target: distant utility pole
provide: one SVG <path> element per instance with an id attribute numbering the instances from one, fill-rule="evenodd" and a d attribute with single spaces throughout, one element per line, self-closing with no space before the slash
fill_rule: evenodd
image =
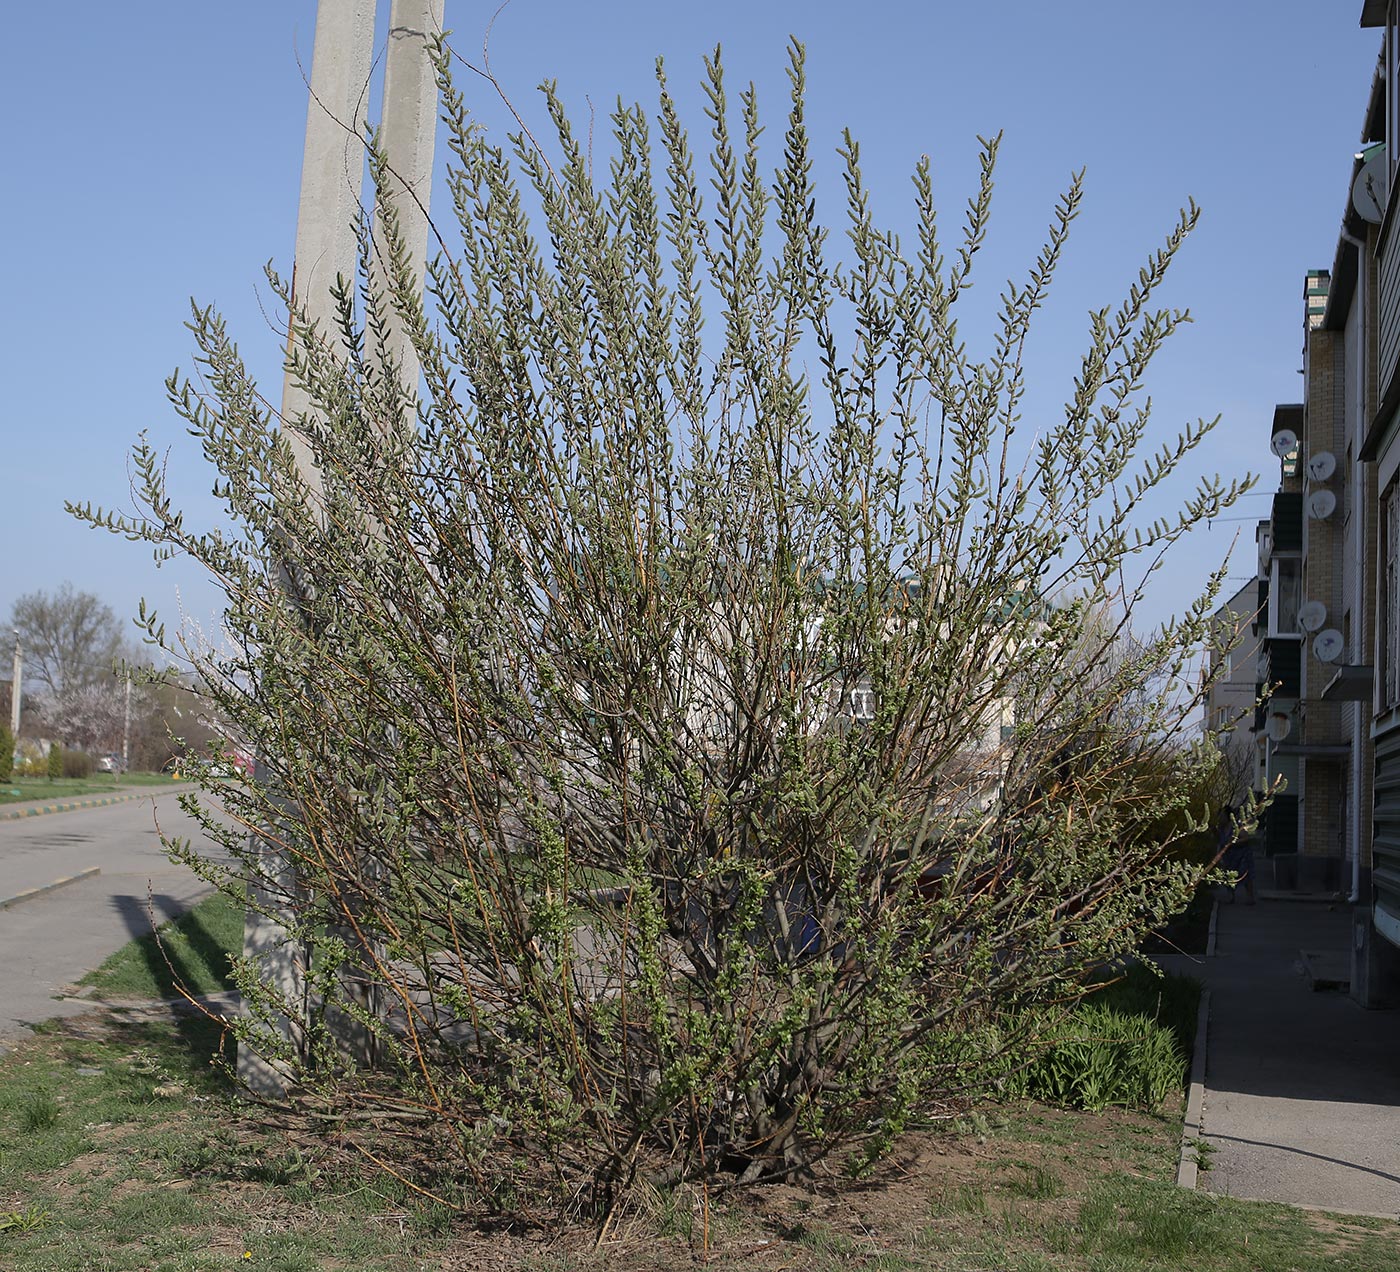
<path id="1" fill-rule="evenodd" d="M 314 45 L 292 284 L 293 303 L 324 331 L 334 330 L 335 314 L 329 291 L 338 274 L 350 279 L 357 268 L 354 224 L 361 207 L 365 159 L 363 139 L 367 114 L 377 0 L 319 0 Z M 426 41 L 443 29 L 443 0 L 391 0 L 381 124 L 382 144 L 395 176 L 391 183 L 401 231 L 422 271 L 427 242 L 427 216 L 436 123 L 436 89 Z M 258 878 L 251 881 L 244 937 L 244 956 L 257 961 L 263 980 L 290 1002 L 306 1006 L 304 953 L 289 938 L 292 915 L 281 899 L 297 895 L 296 871 L 287 857 L 262 844 Z M 277 1096 L 285 1090 L 285 1076 L 276 1066 L 243 1046 L 239 1047 L 238 1076 L 258 1094 Z M 312 499 L 319 497 L 321 483 L 309 445 L 291 429 L 285 432 Z M 416 390 L 419 370 L 406 334 L 396 322 L 388 350 L 399 361 L 409 392 Z M 284 379 L 281 418 L 289 423 L 310 409 L 310 399 L 289 373 Z M 286 1040 L 298 1045 L 305 1020 L 278 1021 Z"/>
<path id="2" fill-rule="evenodd" d="M 129 746 L 131 711 L 131 694 L 132 684 L 131 669 L 127 666 L 126 671 L 124 715 L 122 751 L 122 772 L 128 771 L 129 765 Z"/>
<path id="3" fill-rule="evenodd" d="M 11 735 L 18 741 L 20 729 L 23 661 L 23 653 L 18 630 L 14 630 L 14 647 L 12 681 L 11 724 Z"/>

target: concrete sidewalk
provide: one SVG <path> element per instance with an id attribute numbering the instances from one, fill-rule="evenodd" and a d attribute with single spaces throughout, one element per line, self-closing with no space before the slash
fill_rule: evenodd
<path id="1" fill-rule="evenodd" d="M 1305 902 L 1262 897 L 1257 905 L 1221 904 L 1217 915 L 1215 956 L 1184 970 L 1203 979 L 1210 992 L 1201 1135 L 1214 1150 L 1197 1186 L 1218 1194 L 1283 1202 L 1347 1213 L 1400 1217 L 1400 1011 L 1366 1011 L 1337 988 L 1315 990 L 1306 972 L 1347 967 L 1351 909 L 1343 902 Z M 1317 984 L 1336 986 L 1336 976 L 1317 977 Z"/>
<path id="2" fill-rule="evenodd" d="M 141 799 L 99 812 L 73 812 L 21 820 L 0 821 L 0 898 L 38 891 L 0 911 L 0 1045 L 34 1023 L 86 1009 L 86 1005 L 55 999 L 128 940 L 148 933 L 153 925 L 182 912 L 211 890 L 204 880 L 169 860 L 158 832 L 199 842 L 202 829 L 179 808 L 173 788 L 160 788 Z M 55 890 L 49 885 L 80 874 L 84 877 Z"/>

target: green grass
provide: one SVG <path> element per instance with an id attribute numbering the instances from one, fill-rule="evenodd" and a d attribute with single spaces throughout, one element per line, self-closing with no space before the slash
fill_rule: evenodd
<path id="1" fill-rule="evenodd" d="M 1157 1108 L 1183 1090 L 1193 1044 L 1201 986 L 1193 979 L 1171 975 L 1155 975 L 1141 964 L 1132 964 L 1120 975 L 1092 991 L 1061 1014 L 1048 1013 L 1030 1017 L 1045 1048 L 1028 1067 L 1010 1072 L 1002 1084 L 1002 1093 L 1013 1099 L 1031 1098 L 1065 1106 L 1097 1111 L 1109 1106 Z"/>
<path id="2" fill-rule="evenodd" d="M 1078 1213 L 1079 1246 L 1094 1266 L 1121 1268 L 1125 1272 L 1156 1272 L 1160 1269 L 1190 1267 L 1196 1272 L 1373 1272 L 1379 1268 L 1400 1266 L 1400 1242 L 1395 1224 L 1387 1224 L 1383 1231 L 1368 1230 L 1366 1223 L 1337 1217 L 1329 1230 L 1320 1231 L 1316 1217 L 1290 1207 L 1238 1201 L 1182 1190 L 1163 1180 L 1123 1179 L 1100 1181 L 1080 1205 Z"/>
<path id="3" fill-rule="evenodd" d="M 931 1203 L 933 1208 L 943 1213 L 954 1214 L 987 1214 L 989 1207 L 988 1195 L 985 1186 L 975 1181 L 943 1186 Z"/>
<path id="4" fill-rule="evenodd" d="M 1190 1056 L 1194 1043 L 1202 984 L 1194 978 L 1171 974 L 1155 974 L 1140 962 L 1128 966 L 1123 976 L 1093 993 L 1088 1000 L 1118 1013 L 1136 1015 L 1157 1021 L 1173 1033 L 1183 1054 Z"/>
<path id="5" fill-rule="evenodd" d="M 0 1267 L 7 1272 L 146 1272 L 207 1272 L 238 1267 L 277 1272 L 331 1268 L 408 1272 L 443 1264 L 445 1242 L 425 1239 L 410 1221 L 418 1208 L 403 1188 L 386 1179 L 346 1178 L 340 1165 L 322 1167 L 319 1148 L 301 1149 L 282 1132 L 258 1127 L 208 1062 L 223 1046 L 218 1024 L 197 1019 L 184 1032 L 165 1024 L 138 1024 L 109 1019 L 103 1027 L 45 1033 L 0 1060 Z"/>
<path id="6" fill-rule="evenodd" d="M 234 988 L 229 975 L 229 954 L 242 949 L 244 906 L 223 893 L 213 893 L 177 919 L 164 924 L 154 932 L 130 942 L 82 979 L 82 984 L 95 986 L 104 996 L 125 996 L 143 998 L 170 998 L 179 996 L 181 989 L 193 995 L 213 993 Z"/>
<path id="7" fill-rule="evenodd" d="M 920 1158 L 896 1161 L 874 1181 L 804 1192 L 790 1187 L 712 1196 L 704 1252 L 699 1190 L 659 1191 L 645 1213 L 621 1222 L 600 1251 L 586 1222 L 550 1218 L 542 1227 L 476 1227 L 367 1165 L 335 1141 L 237 1100 L 210 1061 L 226 1043 L 217 1022 L 141 1023 L 95 1014 L 59 1024 L 0 1057 L 0 1267 L 7 1272 L 206 1272 L 246 1267 L 271 1272 L 416 1272 L 423 1268 L 517 1267 L 546 1272 L 643 1272 L 705 1263 L 718 1270 L 986 1272 L 1353 1272 L 1400 1266 L 1400 1229 L 1393 1222 L 1337 1217 L 1184 1192 L 1171 1183 L 1179 1124 L 1171 1116 L 1119 1112 L 1092 1117 L 1038 1106 L 990 1109 L 961 1130 L 924 1136 Z"/>
<path id="8" fill-rule="evenodd" d="M 129 772 L 119 776 L 118 785 L 124 787 L 167 786 L 175 784 L 175 780 L 170 774 L 149 772 Z"/>
<path id="9" fill-rule="evenodd" d="M 60 1108 L 54 1096 L 47 1090 L 28 1091 L 16 1105 L 16 1112 L 18 1124 L 23 1131 L 30 1133 L 49 1130 L 57 1124 L 60 1116 Z"/>
<path id="10" fill-rule="evenodd" d="M 153 787 L 171 786 L 175 783 L 170 775 L 150 773 L 129 773 L 118 776 L 109 774 L 95 773 L 90 778 L 76 779 L 49 779 L 41 777 L 23 777 L 0 785 L 0 804 L 20 802 L 59 800 L 82 796 L 122 794 L 130 794 Z"/>
<path id="11" fill-rule="evenodd" d="M 1003 1187 L 1011 1194 L 1037 1200 L 1057 1198 L 1063 1191 L 1063 1185 L 1056 1173 L 1039 1164 L 1015 1163 L 1013 1173 L 1003 1182 Z"/>
<path id="12" fill-rule="evenodd" d="M 201 1272 L 240 1267 L 289 1272 L 409 1272 L 423 1267 L 496 1265 L 562 1272 L 639 1272 L 694 1263 L 701 1252 L 721 1272 L 780 1267 L 802 1272 L 1004 1269 L 1010 1272 L 1362 1272 L 1400 1265 L 1400 1226 L 1386 1221 L 1323 1215 L 1181 1191 L 1173 1182 L 1180 1132 L 1178 1109 L 1087 1115 L 1039 1105 L 990 1105 L 922 1138 L 924 1167 L 912 1170 L 900 1158 L 873 1180 L 804 1196 L 764 1190 L 715 1197 L 707 1213 L 695 1188 L 657 1189 L 596 1253 L 587 1221 L 552 1221 L 519 1233 L 482 1229 L 370 1166 L 334 1139 L 260 1122 L 260 1112 L 236 1101 L 212 1060 L 233 1058 L 219 1022 L 193 1016 L 154 1025 L 95 1015 L 96 1027 L 61 1021 L 0 1060 L 0 1267 L 9 1272 L 75 1272 L 82 1270 Z M 131 943 L 86 979 L 106 994 L 169 998 L 177 980 L 195 994 L 227 987 L 227 952 L 241 947 L 243 906 L 217 893 L 153 937 Z M 1135 974 L 1095 997 L 1115 1011 L 1159 1021 L 1183 1042 L 1195 1025 L 1195 987 Z M 423 1182 L 438 1190 L 451 1178 L 450 1151 Z"/>

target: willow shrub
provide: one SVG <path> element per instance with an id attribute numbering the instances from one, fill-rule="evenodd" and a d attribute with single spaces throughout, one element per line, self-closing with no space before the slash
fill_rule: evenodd
<path id="1" fill-rule="evenodd" d="M 1124 644 L 1132 587 L 1192 525 L 1228 506 L 1239 488 L 1207 481 L 1166 518 L 1144 512 L 1211 425 L 1150 447 L 1144 373 L 1185 315 L 1152 300 L 1197 213 L 1186 210 L 1117 306 L 1092 313 L 1072 401 L 1023 435 L 1023 348 L 1081 202 L 1078 176 L 1053 211 L 1045 247 L 1022 282 L 1007 284 L 986 357 L 975 361 L 956 319 L 988 221 L 997 140 L 983 142 L 980 185 L 950 248 L 940 235 L 927 160 L 914 170 L 912 252 L 874 221 L 852 138 L 845 138 L 841 253 L 812 188 L 801 50 L 792 49 L 787 124 L 770 170 L 752 87 L 730 108 L 718 53 L 705 64 L 709 154 L 698 159 L 658 66 L 659 111 L 618 107 L 606 182 L 546 85 L 555 134 L 547 151 L 524 132 L 498 148 L 475 123 L 439 49 L 441 105 L 451 139 L 452 228 L 417 291 L 391 205 L 380 203 L 387 269 L 375 269 L 372 226 L 361 226 L 361 277 L 338 284 L 339 330 L 293 315 L 289 361 L 313 405 L 297 419 L 277 419 L 214 311 L 194 311 L 197 381 L 171 378 L 170 397 L 216 473 L 229 524 L 202 532 L 186 522 L 151 446 L 135 447 L 141 515 L 79 514 L 204 565 L 226 592 L 229 650 L 184 650 L 221 715 L 261 759 L 257 777 L 216 784 L 194 809 L 231 864 L 195 863 L 231 891 L 250 881 L 301 960 L 305 980 L 284 993 L 243 960 L 241 1041 L 277 1061 L 302 1099 L 330 1084 L 348 1135 L 364 1112 L 411 1136 L 467 1183 L 455 1202 L 492 1201 L 495 1151 L 548 1163 L 560 1192 L 605 1209 L 637 1178 L 766 1179 L 882 1150 L 915 1112 L 978 1094 L 1021 1040 L 994 1023 L 1002 1006 L 1061 1001 L 1189 899 L 1197 873 L 1151 831 L 1188 796 L 1153 777 L 1186 726 L 1177 689 L 1209 627 L 1212 591 L 1148 639 Z M 421 371 L 413 398 L 386 356 L 392 314 L 408 326 Z M 357 1031 L 375 1043 L 378 1072 L 353 1074 L 340 1044 Z M 289 435 L 310 449 L 315 479 L 296 468 Z"/>

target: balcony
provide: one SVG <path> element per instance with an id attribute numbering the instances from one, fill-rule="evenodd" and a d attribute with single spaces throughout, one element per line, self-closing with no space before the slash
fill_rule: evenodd
<path id="1" fill-rule="evenodd" d="M 1266 856 L 1271 857 L 1286 853 L 1296 853 L 1298 849 L 1298 799 L 1296 795 L 1276 794 L 1264 815 L 1262 828 Z"/>
<path id="2" fill-rule="evenodd" d="M 1297 698 L 1301 696 L 1301 674 L 1302 652 L 1301 642 L 1295 639 L 1275 639 L 1267 642 L 1265 651 L 1267 684 L 1276 686 L 1274 693 L 1276 698 Z"/>
<path id="3" fill-rule="evenodd" d="M 1277 492 L 1273 498 L 1271 520 L 1272 550 L 1273 556 L 1301 554 L 1303 539 L 1303 496 L 1301 492 Z"/>

